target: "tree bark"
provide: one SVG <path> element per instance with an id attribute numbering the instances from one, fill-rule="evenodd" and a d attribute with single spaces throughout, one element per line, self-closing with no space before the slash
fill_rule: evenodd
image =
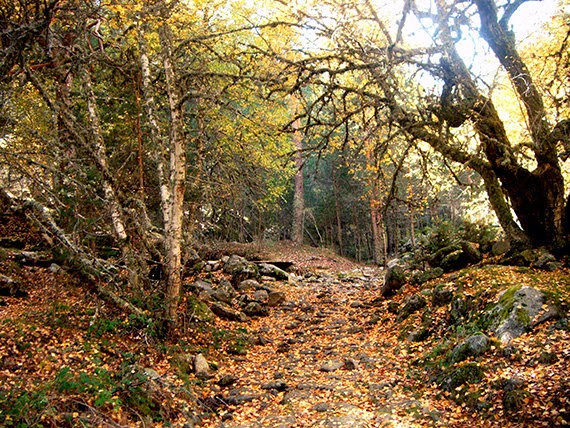
<path id="1" fill-rule="evenodd" d="M 493 154 L 489 153 L 492 164 L 506 191 L 521 224 L 535 245 L 544 245 L 558 247 L 563 246 L 565 201 L 564 192 L 564 182 L 558 158 L 555 139 L 551 138 L 552 128 L 548 123 L 542 97 L 526 65 L 522 60 L 516 48 L 514 34 L 508 30 L 508 20 L 514 10 L 499 21 L 495 3 L 490 0 L 475 0 L 481 21 L 481 35 L 487 42 L 507 72 L 519 98 L 523 103 L 527 117 L 527 124 L 533 143 L 532 148 L 536 156 L 537 168 L 531 172 L 519 167 L 514 171 L 504 166 L 492 158 Z M 489 142 L 495 135 L 480 131 L 485 143 Z M 497 116 L 492 117 L 493 122 L 502 124 Z"/>
<path id="2" fill-rule="evenodd" d="M 509 218 L 502 201 L 506 196 L 532 246 L 560 247 L 563 243 L 564 193 L 564 183 L 554 143 L 550 137 L 551 131 L 547 121 L 543 102 L 526 66 L 518 54 L 513 34 L 507 30 L 508 21 L 498 22 L 496 4 L 491 0 L 475 0 L 481 21 L 481 34 L 506 70 L 519 97 L 525 106 L 528 121 L 527 126 L 531 134 L 537 166 L 535 170 L 529 171 L 518 162 L 502 121 L 492 101 L 481 94 L 457 50 L 447 20 L 440 20 L 440 34 L 446 48 L 446 56 L 442 66 L 447 76 L 445 85 L 460 85 L 465 94 L 463 98 L 471 100 L 472 119 L 491 169 L 496 177 L 478 170 L 485 180 L 485 185 L 498 217 L 506 221 L 507 225 L 501 223 L 507 234 L 515 240 L 521 241 L 522 235 Z M 437 0 L 439 17 L 447 16 L 447 7 L 443 0 Z M 493 182 L 498 179 L 501 186 Z"/>
<path id="3" fill-rule="evenodd" d="M 171 123 L 170 124 L 170 200 L 167 209 L 170 222 L 166 231 L 166 243 L 167 255 L 166 259 L 167 271 L 167 283 L 165 299 L 165 318 L 171 327 L 175 326 L 177 319 L 177 314 L 182 278 L 181 249 L 183 218 L 183 209 L 185 189 L 186 169 L 186 158 L 184 126 L 181 98 L 178 92 L 177 81 L 172 63 L 171 36 L 167 27 L 162 25 L 159 32 L 162 59 L 167 87 Z"/>
<path id="4" fill-rule="evenodd" d="M 89 74 L 89 72 L 85 70 L 83 74 L 83 82 L 86 94 L 88 115 L 90 126 L 90 134 L 98 163 L 104 170 L 108 170 L 108 165 L 106 149 L 101 132 L 100 120 L 94 92 Z M 103 177 L 102 183 L 106 200 L 109 207 L 113 226 L 116 235 L 123 246 L 128 239 L 123 216 L 122 210 L 113 187 L 106 177 Z"/>
<path id="5" fill-rule="evenodd" d="M 171 197 L 168 176 L 165 170 L 164 151 L 165 142 L 162 133 L 157 117 L 156 103 L 153 95 L 151 74 L 148 55 L 148 45 L 144 33 L 139 26 L 139 41 L 141 74 L 142 76 L 141 83 L 145 107 L 150 130 L 150 137 L 153 149 L 153 152 L 157 162 L 157 171 L 159 183 L 161 200 L 161 210 L 163 217 L 164 230 L 166 231 L 169 227 L 170 221 L 170 211 L 169 206 Z"/>
<path id="6" fill-rule="evenodd" d="M 297 244 L 303 244 L 304 228 L 305 204 L 304 195 L 303 153 L 303 138 L 300 129 L 301 126 L 300 119 L 296 119 L 292 124 L 293 130 L 293 141 L 295 149 L 295 169 L 293 211 L 292 236 L 292 241 Z M 295 98 L 292 101 L 293 108 L 292 109 L 294 114 L 297 114 L 297 104 Z"/>
<path id="7" fill-rule="evenodd" d="M 335 204 L 336 225 L 338 246 L 339 246 L 339 253 L 342 257 L 344 254 L 344 248 L 342 232 L 342 223 L 340 203 L 340 192 L 339 188 L 338 181 L 335 174 L 335 165 L 334 161 L 331 161 L 331 171 Z"/>

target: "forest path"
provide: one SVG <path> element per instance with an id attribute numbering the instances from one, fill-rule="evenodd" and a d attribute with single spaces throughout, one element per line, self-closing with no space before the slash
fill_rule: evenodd
<path id="1" fill-rule="evenodd" d="M 399 341 L 393 317 L 373 305 L 382 285 L 381 272 L 377 269 L 361 267 L 347 272 L 329 269 L 313 275 L 306 275 L 302 280 L 278 286 L 287 296 L 287 301 L 281 306 L 273 309 L 268 317 L 255 319 L 242 326 L 257 339 L 257 345 L 249 348 L 246 355 L 234 356 L 220 362 L 220 369 L 216 379 L 229 374 L 237 379 L 231 386 L 220 387 L 212 381 L 209 403 L 218 409 L 218 414 L 204 421 L 202 426 L 232 428 L 279 427 L 343 427 L 428 426 L 440 425 L 439 420 L 453 405 L 443 397 L 434 398 L 436 390 L 425 383 L 425 377 L 410 365 L 409 348 L 422 346 Z M 448 418 L 441 426 L 450 426 Z"/>

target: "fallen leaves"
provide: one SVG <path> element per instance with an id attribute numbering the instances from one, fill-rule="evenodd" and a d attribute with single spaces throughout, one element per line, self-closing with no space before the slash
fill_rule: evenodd
<path id="1" fill-rule="evenodd" d="M 227 395 L 229 388 L 243 389 L 256 398 L 238 405 L 223 404 L 201 424 L 205 427 L 217 427 L 223 419 L 227 427 L 259 423 L 263 426 L 330 426 L 357 421 L 363 426 L 521 426 L 530 421 L 537 426 L 562 425 L 569 419 L 570 334 L 567 329 L 555 329 L 552 322 L 545 323 L 511 342 L 512 353 L 506 353 L 503 346 L 495 343 L 486 355 L 466 360 L 485 368 L 481 382 L 458 387 L 450 393 L 443 392 L 434 381 L 438 368 L 427 363 L 441 360 L 455 345 L 463 333 L 460 325 L 453 331 L 448 328 L 446 305 L 432 309 L 427 319 L 419 310 L 400 324 L 386 309 L 386 300 L 369 305 L 378 295 L 380 285 L 379 272 L 363 267 L 340 274 L 331 267 L 354 268 L 352 264 L 319 256 L 314 262 L 327 267 L 292 284 L 277 282 L 270 286 L 286 294 L 286 304 L 272 308 L 270 316 L 237 323 L 216 319 L 214 330 L 187 329 L 175 346 L 185 352 L 203 351 L 220 368 L 210 382 L 177 376 L 166 346 L 148 346 L 148 338 L 140 331 L 119 330 L 130 321 L 104 305 L 64 275 L 55 276 L 40 269 L 27 270 L 21 274 L 33 285 L 26 300 L 8 298 L 8 306 L 0 308 L 0 387 L 23 391 L 38 391 L 69 367 L 71 377 L 64 379 L 75 381 L 84 372 L 84 382 L 103 381 L 104 373 L 119 374 L 127 364 L 153 368 L 159 375 L 161 406 L 170 409 L 168 420 L 175 426 L 184 424 L 184 414 L 193 413 L 191 396 L 211 397 Z M 499 289 L 513 283 L 532 285 L 556 294 L 560 303 L 568 302 L 570 281 L 559 272 L 535 274 L 506 267 L 471 269 L 439 279 L 448 286 L 474 296 L 481 295 L 495 296 Z M 97 388 L 90 393 L 76 391 L 73 399 L 83 403 L 82 409 L 61 397 L 56 402 L 75 421 L 90 413 L 94 420 L 104 416 L 92 412 L 104 410 L 107 421 L 136 427 L 140 422 L 124 402 L 125 396 L 113 389 Z M 504 408 L 502 384 L 513 377 L 521 380 L 530 395 L 523 397 L 524 406 L 515 419 L 508 419 Z M 399 339 L 402 327 L 413 329 L 428 321 L 434 333 L 423 341 L 410 342 L 407 335 Z M 242 343 L 247 351 L 244 355 L 230 355 L 227 340 L 242 341 L 249 336 L 261 335 L 266 339 L 258 345 Z M 476 395 L 486 407 L 480 409 L 465 402 L 454 402 L 454 392 Z M 230 387 L 221 387 L 214 382 L 224 375 L 234 375 L 238 380 Z M 407 295 L 421 290 L 409 287 L 391 300 L 400 306 Z M 325 361 L 343 361 L 341 366 L 332 371 L 319 370 Z M 309 252 L 294 256 L 304 259 L 303 269 L 310 269 Z M 216 347 L 211 331 L 219 332 L 220 342 Z M 97 397 L 109 406 L 95 407 Z M 271 384 L 287 386 L 272 389 Z"/>

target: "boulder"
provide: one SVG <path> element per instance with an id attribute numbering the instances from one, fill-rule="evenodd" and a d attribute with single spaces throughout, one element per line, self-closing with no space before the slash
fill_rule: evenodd
<path id="1" fill-rule="evenodd" d="M 408 334 L 407 339 L 407 341 L 412 342 L 421 342 L 427 339 L 432 333 L 432 331 L 426 328 L 422 328 L 420 329 L 414 330 Z"/>
<path id="2" fill-rule="evenodd" d="M 269 295 L 267 291 L 263 289 L 259 289 L 254 292 L 253 297 L 255 301 L 265 304 L 268 303 Z"/>
<path id="3" fill-rule="evenodd" d="M 529 267 L 538 261 L 540 254 L 540 250 L 528 249 L 520 252 L 517 252 L 502 259 L 500 263 L 504 265 L 513 266 Z"/>
<path id="4" fill-rule="evenodd" d="M 472 307 L 473 297 L 469 295 L 458 295 L 452 300 L 450 309 L 449 310 L 449 319 L 451 324 L 456 325 L 460 324 L 469 319 L 471 307 Z"/>
<path id="5" fill-rule="evenodd" d="M 384 279 L 384 283 L 381 289 L 381 296 L 385 297 L 390 296 L 396 293 L 405 284 L 407 279 L 404 270 L 401 266 L 396 264 L 388 268 L 385 274 Z"/>
<path id="6" fill-rule="evenodd" d="M 210 296 L 213 292 L 213 287 L 211 283 L 203 280 L 198 280 L 191 284 L 190 286 L 191 290 L 195 293 L 199 295 L 205 295 Z"/>
<path id="7" fill-rule="evenodd" d="M 211 309 L 204 302 L 192 295 L 187 296 L 187 312 L 191 320 L 195 320 L 206 323 L 213 321 L 214 315 Z"/>
<path id="8" fill-rule="evenodd" d="M 274 307 L 280 304 L 285 301 L 286 298 L 284 293 L 279 291 L 271 291 L 268 295 L 268 299 L 267 303 L 269 307 Z"/>
<path id="9" fill-rule="evenodd" d="M 400 307 L 399 303 L 395 301 L 388 301 L 386 309 L 387 307 L 388 312 L 396 315 L 398 314 Z"/>
<path id="10" fill-rule="evenodd" d="M 405 299 L 403 307 L 398 311 L 397 321 L 401 321 L 406 319 L 413 313 L 425 307 L 427 303 L 425 297 L 420 294 L 416 294 L 411 296 L 410 296 Z"/>
<path id="11" fill-rule="evenodd" d="M 246 315 L 251 316 L 265 316 L 269 315 L 269 310 L 267 306 L 263 305 L 258 302 L 255 301 L 251 301 L 244 307 L 243 311 Z"/>
<path id="12" fill-rule="evenodd" d="M 355 370 L 358 368 L 358 364 L 357 360 L 350 358 L 345 358 L 343 368 L 344 370 L 348 370 L 350 371 Z"/>
<path id="13" fill-rule="evenodd" d="M 197 377 L 201 379 L 208 379 L 212 376 L 209 370 L 209 365 L 205 357 L 201 354 L 197 354 L 194 359 L 194 372 Z"/>
<path id="14" fill-rule="evenodd" d="M 453 299 L 454 292 L 452 288 L 448 287 L 445 287 L 441 284 L 437 286 L 432 290 L 432 306 L 437 307 L 450 303 Z"/>
<path id="15" fill-rule="evenodd" d="M 482 255 L 478 248 L 472 243 L 467 241 L 463 241 L 461 244 L 461 248 L 464 253 L 466 256 L 469 262 L 473 264 L 478 263 L 483 259 Z"/>
<path id="16" fill-rule="evenodd" d="M 330 360 L 323 363 L 320 368 L 320 371 L 328 372 L 332 372 L 338 370 L 344 366 L 344 361 L 340 360 Z"/>
<path id="17" fill-rule="evenodd" d="M 437 267 L 435 268 L 416 272 L 413 276 L 411 282 L 415 284 L 419 284 L 420 285 L 431 280 L 441 277 L 444 273 L 443 269 Z"/>
<path id="18" fill-rule="evenodd" d="M 452 367 L 441 375 L 438 380 L 439 385 L 443 390 L 454 393 L 462 386 L 466 384 L 471 384 L 480 382 L 482 380 L 484 373 L 483 369 L 478 364 L 471 362 L 458 367 Z"/>
<path id="19" fill-rule="evenodd" d="M 250 262 L 244 258 L 240 256 L 236 255 L 232 255 L 225 264 L 223 269 L 225 273 L 232 275 L 232 283 L 236 285 L 243 281 L 247 279 L 254 279 L 259 277 L 259 273 L 258 268 L 256 264 Z"/>
<path id="20" fill-rule="evenodd" d="M 260 275 L 271 277 L 280 280 L 287 281 L 289 277 L 288 273 L 272 264 L 266 263 L 259 263 L 258 266 Z"/>
<path id="21" fill-rule="evenodd" d="M 446 255 L 441 261 L 440 266 L 444 272 L 451 272 L 456 271 L 462 269 L 466 267 L 470 264 L 470 259 L 468 255 L 461 248 Z"/>
<path id="22" fill-rule="evenodd" d="M 547 320 L 557 317 L 558 313 L 556 309 L 543 292 L 533 287 L 527 286 L 514 286 L 505 291 L 500 295 L 497 303 L 490 309 L 486 312 L 485 316 L 489 321 L 490 327 L 501 342 L 506 343 L 528 331 L 533 327 Z"/>
<path id="23" fill-rule="evenodd" d="M 238 377 L 234 375 L 230 374 L 227 374 L 223 376 L 217 381 L 217 385 L 221 387 L 227 387 L 233 385 L 238 379 Z"/>
<path id="24" fill-rule="evenodd" d="M 20 287 L 18 282 L 10 277 L 0 274 L 0 296 L 16 296 L 20 290 Z"/>
<path id="25" fill-rule="evenodd" d="M 497 256 L 505 254 L 509 251 L 510 251 L 511 247 L 510 242 L 506 240 L 499 240 L 492 245 L 492 247 L 491 251 L 494 256 Z"/>
<path id="26" fill-rule="evenodd" d="M 538 258 L 532 265 L 533 268 L 549 271 L 553 271 L 559 269 L 563 265 L 556 260 L 555 256 L 545 251 L 538 255 L 540 256 Z"/>
<path id="27" fill-rule="evenodd" d="M 443 260 L 446 256 L 454 252 L 461 250 L 461 245 L 455 244 L 441 248 L 429 257 L 428 262 L 430 266 L 435 267 L 440 267 Z"/>
<path id="28" fill-rule="evenodd" d="M 482 355 L 490 349 L 491 343 L 490 339 L 484 334 L 480 333 L 467 337 L 464 342 L 457 345 L 453 350 L 451 354 L 451 362 L 458 362 L 463 361 L 469 357 L 476 357 Z"/>
<path id="29" fill-rule="evenodd" d="M 249 318 L 243 312 L 236 310 L 227 305 L 223 303 L 219 302 L 220 303 L 214 303 L 210 308 L 214 314 L 222 318 L 232 321 L 246 322 Z"/>
<path id="30" fill-rule="evenodd" d="M 289 388 L 286 382 L 281 380 L 276 380 L 278 381 L 274 381 L 266 383 L 261 385 L 261 389 L 267 390 L 284 391 L 288 390 Z"/>
<path id="31" fill-rule="evenodd" d="M 236 292 L 234 288 L 228 280 L 223 279 L 218 286 L 215 288 L 211 294 L 212 297 L 216 300 L 227 303 L 230 303 L 232 299 L 236 296 Z"/>
<path id="32" fill-rule="evenodd" d="M 257 289 L 261 286 L 259 282 L 253 279 L 246 279 L 248 280 L 241 281 L 237 286 L 238 290 L 243 292 L 252 291 Z"/>
<path id="33" fill-rule="evenodd" d="M 521 378 L 515 377 L 513 378 L 505 379 L 503 382 L 503 396 L 502 401 L 504 410 L 507 416 L 511 418 L 518 412 L 523 409 L 528 399 L 531 395 L 525 388 L 525 383 Z"/>

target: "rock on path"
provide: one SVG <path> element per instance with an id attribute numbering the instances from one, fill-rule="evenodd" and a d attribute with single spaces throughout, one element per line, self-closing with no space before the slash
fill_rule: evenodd
<path id="1" fill-rule="evenodd" d="M 211 393 L 228 397 L 236 403 L 243 398 L 239 405 L 229 405 L 218 409 L 218 414 L 204 421 L 202 426 L 232 428 L 315 426 L 324 427 L 372 427 L 401 422 L 408 426 L 410 408 L 414 413 L 414 417 L 433 423 L 444 409 L 428 409 L 413 393 L 402 388 L 401 381 L 406 375 L 403 365 L 391 358 L 398 344 L 386 343 L 381 326 L 370 322 L 377 310 L 366 303 L 379 295 L 383 281 L 372 272 L 337 279 L 333 276 L 313 276 L 282 289 L 286 294 L 286 304 L 275 307 L 269 317 L 250 320 L 247 331 L 271 339 L 262 346 L 253 346 L 244 357 L 238 357 L 239 361 L 221 362 L 220 367 L 232 367 L 236 382 L 227 388 L 221 387 L 213 388 Z"/>

